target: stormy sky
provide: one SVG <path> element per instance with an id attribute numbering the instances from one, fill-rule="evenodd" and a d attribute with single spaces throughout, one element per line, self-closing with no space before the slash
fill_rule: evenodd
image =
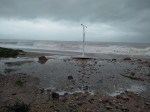
<path id="1" fill-rule="evenodd" d="M 73 41 L 82 41 L 82 28 L 81 23 L 87 26 L 86 33 L 86 41 L 114 42 L 123 42 L 146 43 L 150 43 L 150 0 L 0 0 L 0 39 L 21 39 L 44 40 L 50 40 Z"/>

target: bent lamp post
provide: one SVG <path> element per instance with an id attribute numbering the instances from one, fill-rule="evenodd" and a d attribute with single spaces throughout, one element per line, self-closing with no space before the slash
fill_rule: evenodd
<path id="1" fill-rule="evenodd" d="M 85 28 L 87 28 L 87 26 L 84 26 L 82 23 L 81 26 L 83 26 L 83 51 L 82 56 L 84 56 L 84 48 L 85 44 L 84 46 L 85 38 Z"/>

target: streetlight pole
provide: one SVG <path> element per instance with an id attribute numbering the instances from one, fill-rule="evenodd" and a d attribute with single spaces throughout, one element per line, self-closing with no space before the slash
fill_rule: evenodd
<path id="1" fill-rule="evenodd" d="M 82 56 L 84 56 L 84 49 L 85 43 L 84 45 L 85 39 L 85 28 L 87 28 L 87 26 L 84 26 L 82 23 L 81 26 L 83 26 L 83 51 Z"/>

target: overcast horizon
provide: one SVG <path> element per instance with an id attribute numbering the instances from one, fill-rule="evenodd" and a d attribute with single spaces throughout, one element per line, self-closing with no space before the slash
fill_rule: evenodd
<path id="1" fill-rule="evenodd" d="M 25 0 L 27 1 L 21 0 L 0 0 L 0 39 L 9 39 L 42 40 L 69 41 L 82 41 L 82 35 L 83 29 L 81 25 L 82 23 L 88 27 L 85 30 L 85 37 L 86 41 L 109 42 L 118 42 L 141 43 L 150 43 L 150 0 L 112 0 L 93 0 L 95 1 L 87 0 L 65 0 L 61 1 L 51 0 Z"/>

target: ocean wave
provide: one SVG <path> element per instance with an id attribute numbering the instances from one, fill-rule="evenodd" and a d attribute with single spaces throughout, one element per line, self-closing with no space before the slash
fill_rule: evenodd
<path id="1" fill-rule="evenodd" d="M 82 47 L 83 49 L 82 43 L 76 42 L 62 42 L 44 41 L 16 41 L 10 42 L 11 41 L 7 42 L 0 42 L 0 47 L 14 48 L 23 49 L 31 49 L 50 50 L 66 51 L 77 52 L 82 52 Z M 140 44 L 138 47 L 134 47 L 128 44 L 129 45 L 114 45 L 114 42 L 113 45 L 97 44 L 98 45 L 92 44 L 86 44 L 85 47 L 85 52 L 90 53 L 99 53 L 110 54 L 127 55 L 135 55 L 150 56 L 150 48 L 149 46 L 140 48 Z M 108 44 L 107 42 L 106 44 Z"/>

